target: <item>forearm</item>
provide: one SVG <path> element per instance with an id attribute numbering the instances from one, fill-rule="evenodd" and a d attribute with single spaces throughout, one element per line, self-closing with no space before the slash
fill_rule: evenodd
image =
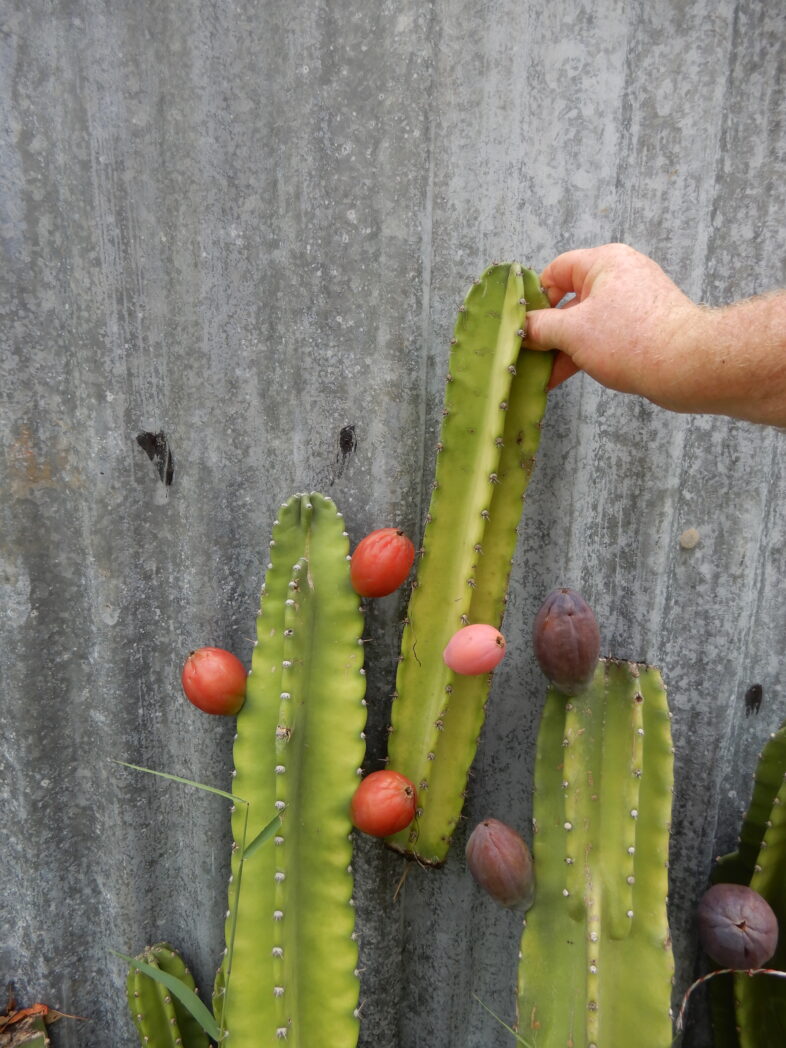
<path id="1" fill-rule="evenodd" d="M 704 404 L 697 404 L 693 410 L 726 415 L 758 423 L 786 427 L 786 292 L 775 292 L 716 309 L 702 309 L 700 320 L 692 331 L 683 357 L 686 386 L 700 393 Z"/>

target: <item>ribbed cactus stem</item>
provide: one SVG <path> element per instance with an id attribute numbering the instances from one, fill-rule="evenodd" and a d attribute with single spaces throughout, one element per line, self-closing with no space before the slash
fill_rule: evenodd
<path id="1" fill-rule="evenodd" d="M 657 669 L 613 660 L 601 660 L 590 687 L 572 699 L 552 688 L 548 696 L 539 732 L 535 779 L 533 849 L 538 891 L 523 934 L 519 979 L 519 1030 L 524 1039 L 538 1048 L 613 1048 L 629 1042 L 631 1029 L 640 1048 L 661 1048 L 671 1042 L 670 1002 L 673 961 L 666 909 L 669 829 L 673 775 L 673 754 L 666 694 Z"/>
<path id="2" fill-rule="evenodd" d="M 775 955 L 767 962 L 767 967 L 783 971 L 786 967 L 786 936 L 783 931 L 786 926 L 786 778 L 782 774 L 780 788 L 774 799 L 770 815 L 750 884 L 770 905 L 775 913 L 781 930 Z M 786 1027 L 786 987 L 783 979 L 767 977 L 751 977 L 744 975 L 735 975 L 736 1018 L 741 1048 L 766 1048 L 773 1044 L 773 1037 L 780 1039 Z"/>
<path id="3" fill-rule="evenodd" d="M 742 826 L 737 851 L 720 859 L 713 872 L 713 881 L 746 884 L 764 898 L 775 912 L 781 931 L 776 952 L 766 966 L 780 970 L 786 969 L 786 881 L 786 723 L 768 739 L 759 757 L 751 801 Z M 719 1043 L 747 1048 L 768 1048 L 786 1027 L 786 981 L 777 977 L 740 975 L 713 979 L 711 992 L 715 1033 Z"/>
<path id="4" fill-rule="evenodd" d="M 168 989 L 138 968 L 131 967 L 127 979 L 127 990 L 129 1009 L 143 1045 L 155 1048 L 207 1048 L 211 1042 L 199 1024 Z M 159 943 L 148 948 L 139 956 L 139 960 L 174 977 L 190 989 L 195 992 L 194 980 L 181 956 L 167 943 Z"/>
<path id="5" fill-rule="evenodd" d="M 402 643 L 389 745 L 389 763 L 418 786 L 419 810 L 414 826 L 390 839 L 390 845 L 427 863 L 443 862 L 463 805 L 464 790 L 482 726 L 491 678 L 458 676 L 443 664 L 442 653 L 453 632 L 469 623 L 501 624 L 524 494 L 531 474 L 546 402 L 546 387 L 552 364 L 551 355 L 521 349 L 528 301 L 540 309 L 548 305 L 535 276 L 516 263 L 491 266 L 471 289 L 459 313 L 454 332 L 433 490 Z"/>
<path id="6" fill-rule="evenodd" d="M 248 839 L 252 839 L 278 810 L 282 823 L 272 845 L 259 849 L 243 863 L 240 895 L 233 889 L 240 871 L 242 812 L 233 815 L 234 845 L 226 941 L 234 941 L 231 962 L 228 955 L 216 981 L 215 1012 L 231 1048 L 260 1048 L 282 1042 L 302 1048 L 325 1042 L 326 1029 L 335 1048 L 354 1048 L 358 1035 L 357 947 L 354 932 L 351 826 L 347 813 L 364 753 L 363 730 L 365 726 L 362 621 L 358 598 L 349 584 L 348 539 L 333 501 L 317 494 L 295 496 L 282 507 L 274 527 L 245 705 L 238 718 L 233 791 L 249 803 Z"/>
<path id="7" fill-rule="evenodd" d="M 741 827 L 737 850 L 718 859 L 712 874 L 712 882 L 734 883 L 750 885 L 777 797 L 782 788 L 786 771 L 786 725 L 784 725 L 768 739 L 759 756 L 754 776 L 754 784 L 751 799 Z"/>

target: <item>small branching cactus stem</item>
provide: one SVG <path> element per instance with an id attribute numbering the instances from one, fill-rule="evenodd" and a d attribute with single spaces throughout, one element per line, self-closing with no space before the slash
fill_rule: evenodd
<path id="1" fill-rule="evenodd" d="M 127 993 L 130 1012 L 143 1045 L 153 1048 L 209 1048 L 210 1041 L 199 1024 L 172 993 L 169 989 L 146 974 L 139 968 L 131 967 L 127 979 Z M 180 955 L 168 944 L 160 943 L 147 948 L 137 959 L 174 977 L 191 990 L 195 991 L 194 980 Z"/>
<path id="2" fill-rule="evenodd" d="M 539 729 L 535 776 L 533 851 L 538 890 L 523 933 L 519 973 L 518 1020 L 520 1036 L 535 1048 L 613 1048 L 630 1043 L 633 1028 L 638 1048 L 663 1048 L 672 1042 L 670 1000 L 674 967 L 667 916 L 667 868 L 673 780 L 673 753 L 666 693 L 658 670 L 641 665 L 603 658 L 589 687 L 575 698 L 550 688 Z"/>
<path id="3" fill-rule="evenodd" d="M 354 1048 L 358 1037 L 358 953 L 354 932 L 351 826 L 348 812 L 364 753 L 363 729 L 365 725 L 362 614 L 349 580 L 348 537 L 334 503 L 320 494 L 294 496 L 282 507 L 273 530 L 245 704 L 238 718 L 233 791 L 248 802 L 248 829 L 239 808 L 233 815 L 234 846 L 226 928 L 227 954 L 216 981 L 214 1006 L 224 1042 L 232 1048 L 258 1048 L 283 1043 L 301 1048 L 330 1043 L 331 1048 Z M 240 866 L 243 838 L 253 841 L 277 810 L 282 821 L 273 843 L 250 853 Z"/>
<path id="4" fill-rule="evenodd" d="M 764 839 L 770 826 L 774 807 L 780 806 L 779 796 L 782 792 L 786 773 L 786 723 L 768 739 L 760 754 L 754 776 L 753 790 L 750 803 L 743 821 L 736 851 L 719 858 L 713 871 L 712 878 L 713 883 L 734 883 L 750 885 L 755 872 Z"/>
<path id="5" fill-rule="evenodd" d="M 775 954 L 767 964 L 770 969 L 786 971 L 786 821 L 786 723 L 766 743 L 759 758 L 751 801 L 742 825 L 737 851 L 718 860 L 712 876 L 713 883 L 730 883 L 746 885 L 762 896 L 774 911 L 781 932 Z M 741 974 L 714 979 L 711 989 L 714 1032 L 719 1045 L 743 1048 L 766 1048 L 786 1030 L 786 980 Z"/>
<path id="6" fill-rule="evenodd" d="M 471 289 L 457 318 L 452 345 L 433 491 L 403 635 L 389 745 L 389 765 L 416 783 L 420 808 L 413 826 L 389 839 L 391 846 L 428 864 L 443 863 L 462 808 L 467 779 L 483 723 L 491 676 L 461 676 L 446 667 L 442 653 L 457 628 L 477 622 L 500 628 L 524 496 L 533 467 L 553 355 L 521 348 L 527 310 L 550 306 L 535 274 L 514 262 L 491 266 Z"/>

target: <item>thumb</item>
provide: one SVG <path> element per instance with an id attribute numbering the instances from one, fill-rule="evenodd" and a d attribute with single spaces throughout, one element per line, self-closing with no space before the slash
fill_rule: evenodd
<path id="1" fill-rule="evenodd" d="M 566 350 L 566 343 L 569 325 L 568 310 L 552 308 L 554 309 L 542 309 L 526 313 L 526 334 L 525 343 L 528 348 L 539 350 L 548 350 L 555 349 Z"/>

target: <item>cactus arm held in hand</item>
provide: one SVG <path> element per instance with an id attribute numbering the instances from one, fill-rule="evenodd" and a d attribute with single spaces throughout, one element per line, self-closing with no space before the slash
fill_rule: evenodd
<path id="1" fill-rule="evenodd" d="M 427 863 L 443 862 L 460 812 L 467 778 L 482 725 L 490 677 L 461 677 L 446 668 L 441 655 L 452 634 L 463 625 L 479 622 L 501 624 L 522 499 L 530 476 L 546 398 L 552 356 L 520 349 L 526 312 L 525 273 L 518 263 L 491 266 L 471 289 L 457 319 L 452 347 L 434 484 L 418 567 L 403 635 L 389 745 L 389 765 L 409 777 L 418 787 L 419 811 L 413 826 L 389 839 L 390 845 Z M 549 303 L 539 290 L 538 309 Z M 537 286 L 537 278 L 529 274 L 529 287 Z"/>
<path id="2" fill-rule="evenodd" d="M 227 940 L 231 937 L 232 909 L 237 906 L 234 948 L 217 979 L 216 1010 L 232 1048 L 256 1048 L 285 1041 L 300 1048 L 328 1041 L 334 1048 L 354 1048 L 358 1035 L 357 947 L 354 939 L 349 802 L 358 781 L 357 771 L 363 759 L 365 714 L 361 611 L 349 582 L 348 539 L 333 502 L 321 495 L 295 496 L 282 507 L 274 528 L 245 705 L 238 718 L 234 786 L 249 801 L 249 838 L 253 840 L 275 807 L 282 820 L 273 845 L 261 848 L 246 860 L 239 900 L 230 884 Z M 233 876 L 239 866 L 236 812 Z"/>
<path id="3" fill-rule="evenodd" d="M 518 1003 L 520 1031 L 538 1048 L 561 1048 L 566 1044 L 613 1048 L 628 1041 L 634 1017 L 639 1048 L 661 1048 L 672 1040 L 669 1010 L 673 963 L 666 911 L 668 846 L 673 776 L 673 755 L 665 690 L 656 669 L 602 659 L 589 689 L 572 699 L 551 688 L 539 731 L 534 804 L 534 861 L 538 888 L 522 939 Z"/>

